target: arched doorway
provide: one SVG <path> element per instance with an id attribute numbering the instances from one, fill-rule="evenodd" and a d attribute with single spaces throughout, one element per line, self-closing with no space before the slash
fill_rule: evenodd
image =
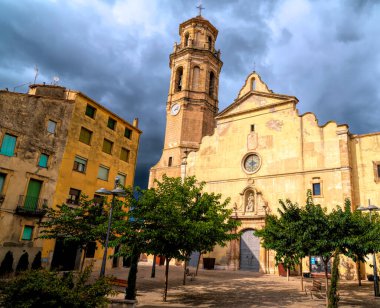
<path id="1" fill-rule="evenodd" d="M 248 270 L 258 272 L 260 268 L 260 239 L 253 234 L 254 229 L 249 229 L 242 232 L 240 246 L 240 270 Z"/>

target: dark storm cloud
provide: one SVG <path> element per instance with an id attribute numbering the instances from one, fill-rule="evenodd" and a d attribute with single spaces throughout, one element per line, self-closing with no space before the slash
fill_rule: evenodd
<path id="1" fill-rule="evenodd" d="M 168 62 L 175 41 L 179 42 L 178 25 L 197 14 L 197 1 L 110 0 L 31 1 L 2 1 L 0 5 L 0 88 L 10 87 L 33 81 L 35 64 L 39 69 L 38 82 L 51 82 L 53 75 L 59 75 L 61 85 L 83 92 L 130 122 L 138 116 L 143 134 L 141 139 L 135 183 L 141 186 L 146 186 L 149 168 L 157 162 L 161 155 L 165 126 L 165 109 L 170 74 Z M 377 82 L 380 78 L 379 6 L 377 1 L 332 1 L 286 0 L 282 1 L 236 0 L 205 0 L 203 15 L 219 29 L 219 35 L 215 46 L 221 49 L 224 64 L 220 79 L 219 106 L 222 110 L 234 100 L 247 76 L 255 67 L 269 87 L 276 92 L 298 96 L 300 101 L 299 106 L 300 112 L 314 111 L 322 124 L 330 119 L 349 124 L 352 132 L 361 133 L 379 131 L 380 91 Z M 26 91 L 26 87 L 19 87 L 17 91 Z"/>

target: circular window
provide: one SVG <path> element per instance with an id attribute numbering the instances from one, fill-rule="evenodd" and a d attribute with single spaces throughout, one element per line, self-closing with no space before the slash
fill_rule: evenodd
<path id="1" fill-rule="evenodd" d="M 242 162 L 242 166 L 245 172 L 251 174 L 257 172 L 261 165 L 261 160 L 258 154 L 254 153 L 249 153 L 244 157 Z"/>

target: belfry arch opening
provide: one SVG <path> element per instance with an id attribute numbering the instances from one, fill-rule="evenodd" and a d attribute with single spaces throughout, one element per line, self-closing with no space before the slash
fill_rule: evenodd
<path id="1" fill-rule="evenodd" d="M 182 87 L 183 73 L 183 67 L 178 67 L 176 71 L 175 78 L 175 92 L 177 92 L 182 91 Z"/>
<path id="2" fill-rule="evenodd" d="M 215 74 L 212 72 L 210 72 L 209 79 L 209 95 L 212 97 L 214 97 L 215 85 Z"/>

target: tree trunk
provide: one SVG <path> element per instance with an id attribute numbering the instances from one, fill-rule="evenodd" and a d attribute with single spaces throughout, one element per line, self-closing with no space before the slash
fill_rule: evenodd
<path id="1" fill-rule="evenodd" d="M 151 274 L 151 278 L 155 278 L 156 261 L 156 255 L 153 256 L 153 261 Z"/>
<path id="2" fill-rule="evenodd" d="M 140 253 L 136 250 L 134 249 L 132 253 L 131 260 L 131 264 L 128 276 L 128 282 L 126 290 L 125 299 L 131 300 L 135 300 L 136 298 L 136 284 L 138 268 L 138 264 Z"/>
<path id="3" fill-rule="evenodd" d="M 166 262 L 165 275 L 165 288 L 163 296 L 163 301 L 166 302 L 167 295 L 168 283 L 168 279 L 169 265 L 170 259 L 168 258 L 166 258 Z"/>
<path id="4" fill-rule="evenodd" d="M 290 268 L 288 266 L 286 270 L 287 270 L 287 281 L 289 281 L 290 272 Z"/>
<path id="5" fill-rule="evenodd" d="M 303 268 L 302 259 L 301 257 L 300 266 L 301 282 L 301 291 L 304 291 L 304 285 Z"/>
<path id="6" fill-rule="evenodd" d="M 83 255 L 80 267 L 80 272 L 84 271 L 83 270 L 85 260 L 86 256 L 87 249 L 87 245 L 86 244 L 83 248 L 82 246 L 83 254 Z"/>
<path id="7" fill-rule="evenodd" d="M 361 280 L 361 270 L 360 261 L 358 261 L 357 264 L 357 269 L 358 285 L 360 286 L 362 285 Z"/>
<path id="8" fill-rule="evenodd" d="M 183 285 L 186 285 L 186 281 L 187 271 L 186 273 L 187 267 L 187 262 L 185 259 L 184 263 L 184 267 L 183 280 Z"/>
<path id="9" fill-rule="evenodd" d="M 197 264 L 195 275 L 196 276 L 197 276 L 199 267 L 200 259 L 202 254 L 200 251 L 199 254 Z"/>
<path id="10" fill-rule="evenodd" d="M 337 253 L 336 251 L 334 258 L 331 276 L 331 283 L 328 296 L 328 308 L 337 308 L 338 306 L 339 298 L 338 291 L 339 271 L 339 264 L 340 260 L 338 251 Z"/>

